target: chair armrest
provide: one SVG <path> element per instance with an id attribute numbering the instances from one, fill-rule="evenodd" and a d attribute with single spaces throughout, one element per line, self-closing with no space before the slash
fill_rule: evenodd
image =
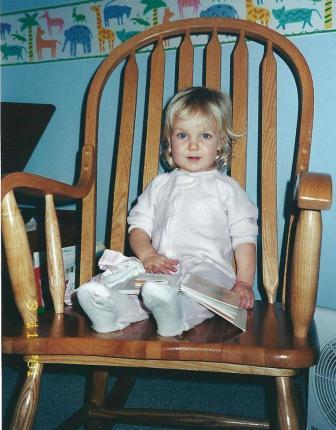
<path id="1" fill-rule="evenodd" d="M 332 196 L 332 183 L 330 175 L 326 174 L 309 172 L 303 172 L 299 177 L 297 193 L 297 200 L 299 209 L 316 210 L 323 210 L 331 208 Z"/>
<path id="2" fill-rule="evenodd" d="M 80 199 L 86 196 L 89 192 L 93 184 L 95 169 L 95 163 L 94 148 L 90 145 L 84 145 L 82 153 L 82 160 L 80 177 L 76 185 L 70 185 L 62 182 L 26 172 L 19 172 L 11 173 L 3 177 L 1 184 L 1 199 L 3 199 L 10 190 L 19 190 L 28 194 L 39 195 L 52 194 L 56 197 L 71 199 Z"/>

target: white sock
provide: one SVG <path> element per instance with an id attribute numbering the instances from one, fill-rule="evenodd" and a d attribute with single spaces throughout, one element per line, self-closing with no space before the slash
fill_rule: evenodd
<path id="1" fill-rule="evenodd" d="M 153 315 L 157 323 L 157 330 L 159 335 L 164 336 L 175 336 L 180 334 L 186 329 L 183 320 L 183 313 L 180 301 L 180 294 L 177 289 L 165 283 L 159 283 L 148 281 L 142 286 L 142 296 L 145 305 Z"/>
<path id="2" fill-rule="evenodd" d="M 146 282 L 142 288 L 142 296 L 145 304 L 148 309 L 153 315 L 157 323 L 158 330 L 158 334 L 162 336 L 174 336 L 179 335 L 184 331 L 189 330 L 207 319 L 211 318 L 215 315 L 202 305 L 184 295 L 178 292 L 178 286 L 171 285 L 163 283 Z"/>
<path id="3" fill-rule="evenodd" d="M 77 297 L 80 305 L 92 322 L 92 327 L 95 331 L 103 333 L 110 332 L 123 329 L 133 322 L 140 321 L 148 318 L 148 315 L 142 307 L 137 296 L 133 297 L 119 293 L 95 281 L 91 281 L 80 286 L 77 291 Z"/>

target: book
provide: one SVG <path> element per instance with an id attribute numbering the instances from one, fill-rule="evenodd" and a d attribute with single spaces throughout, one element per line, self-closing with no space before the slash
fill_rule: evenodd
<path id="1" fill-rule="evenodd" d="M 246 331 L 247 311 L 239 307 L 240 297 L 237 293 L 226 288 L 218 285 L 200 276 L 190 273 L 183 275 L 170 275 L 160 274 L 144 273 L 118 286 L 118 291 L 125 294 L 140 294 L 142 285 L 147 281 L 153 281 L 163 284 L 167 283 L 172 276 L 176 277 L 180 292 L 201 304 L 211 311 L 225 319 L 245 332 Z"/>
<path id="2" fill-rule="evenodd" d="M 180 290 L 186 295 L 206 307 L 211 311 L 222 317 L 245 332 L 246 331 L 247 311 L 244 309 L 239 307 L 240 300 L 240 296 L 235 292 L 220 286 L 219 286 L 212 282 L 195 274 L 187 273 L 180 278 Z"/>
<path id="3" fill-rule="evenodd" d="M 150 281 L 157 282 L 161 284 L 163 283 L 167 283 L 172 276 L 176 276 L 180 277 L 180 275 L 173 275 L 159 274 L 149 273 L 145 272 L 138 275 L 133 279 L 131 279 L 118 285 L 116 288 L 120 293 L 127 294 L 137 295 L 141 293 L 141 288 L 145 282 Z"/>

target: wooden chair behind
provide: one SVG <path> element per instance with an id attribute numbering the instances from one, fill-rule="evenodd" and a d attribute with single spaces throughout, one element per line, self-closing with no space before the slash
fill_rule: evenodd
<path id="1" fill-rule="evenodd" d="M 304 58 L 291 42 L 272 30 L 246 21 L 223 19 L 191 19 L 157 26 L 136 36 L 117 47 L 99 67 L 90 86 L 87 101 L 85 124 L 85 137 L 79 182 L 74 186 L 25 173 L 7 175 L 2 184 L 3 238 L 15 299 L 25 326 L 9 321 L 4 334 L 3 349 L 5 353 L 22 354 L 28 363 L 34 363 L 34 369 L 27 378 L 19 399 L 13 423 L 13 428 L 31 428 L 37 404 L 39 382 L 44 363 L 59 363 L 110 366 L 165 368 L 274 376 L 277 382 L 279 429 L 303 429 L 303 420 L 293 391 L 292 376 L 315 363 L 317 356 L 316 341 L 310 329 L 316 301 L 321 235 L 321 210 L 331 206 L 331 183 L 328 175 L 308 173 L 313 114 L 313 88 L 310 73 Z M 222 88 L 222 75 L 226 73 L 233 102 L 233 129 L 244 135 L 235 146 L 231 174 L 244 188 L 247 181 L 247 159 L 248 85 L 258 85 L 249 81 L 249 40 L 262 45 L 264 53 L 257 78 L 260 83 L 258 157 L 258 202 L 260 210 L 261 284 L 268 298 L 265 303 L 257 302 L 253 311 L 249 312 L 248 331 L 241 336 L 228 324 L 218 318 L 207 322 L 176 339 L 164 340 L 156 335 L 155 323 L 151 321 L 134 324 L 122 332 L 102 336 L 89 328 L 86 319 L 79 310 L 66 308 L 63 314 L 64 272 L 62 264 L 61 244 L 54 204 L 56 198 L 82 199 L 82 223 L 80 269 L 80 283 L 90 280 L 95 270 L 96 216 L 97 179 L 96 174 L 99 115 L 103 90 L 112 72 L 123 64 L 119 103 L 120 108 L 115 147 L 116 158 L 110 236 L 106 246 L 125 253 L 126 239 L 126 220 L 129 204 L 129 190 L 138 101 L 139 81 L 138 51 L 151 50 L 148 68 L 144 136 L 145 147 L 142 154 L 142 189 L 158 173 L 162 107 L 170 89 L 166 89 L 165 41 L 175 37 L 181 38 L 176 64 L 177 78 L 170 92 L 190 86 L 195 82 L 193 34 L 199 34 L 206 39 L 203 85 L 217 89 Z M 298 117 L 293 167 L 290 177 L 292 205 L 286 222 L 282 268 L 279 272 L 277 185 L 277 60 L 278 54 L 293 72 L 298 90 Z M 37 319 L 35 285 L 30 253 L 23 223 L 16 205 L 13 189 L 46 196 L 46 232 L 49 282 L 56 312 Z M 93 383 L 90 398 L 91 409 L 90 416 L 125 420 L 126 411 L 118 409 L 124 401 L 119 402 L 112 412 L 104 409 L 107 371 L 98 370 L 93 373 Z M 193 422 L 202 427 L 210 423 L 209 416 L 189 413 L 164 412 L 160 415 L 151 411 L 127 411 L 130 422 L 142 422 L 146 416 L 152 424 L 165 418 L 167 422 L 183 425 Z M 252 428 L 270 428 L 266 421 L 227 419 L 216 416 L 214 422 Z M 230 68 L 221 72 L 224 50 L 219 38 L 223 35 L 233 37 L 233 50 L 228 61 Z M 282 303 L 276 303 L 279 283 L 282 287 Z M 15 270 L 18 255 L 21 261 L 21 271 Z M 112 103 L 118 98 L 115 91 Z M 297 195 L 294 203 L 296 182 Z"/>

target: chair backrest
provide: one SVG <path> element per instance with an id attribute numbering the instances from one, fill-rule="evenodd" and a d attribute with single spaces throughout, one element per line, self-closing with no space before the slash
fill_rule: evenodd
<path id="1" fill-rule="evenodd" d="M 112 72 L 121 68 L 120 87 L 107 97 L 113 103 L 119 102 L 118 119 L 115 134 L 115 177 L 110 232 L 110 243 L 105 244 L 112 249 L 125 252 L 126 220 L 129 204 L 129 188 L 131 172 L 134 136 L 140 134 L 142 142 L 141 156 L 142 188 L 157 174 L 159 167 L 159 150 L 162 116 L 164 101 L 178 90 L 197 84 L 223 90 L 231 95 L 233 104 L 233 130 L 244 135 L 234 146 L 231 174 L 242 186 L 246 187 L 248 147 L 247 143 L 250 139 L 247 127 L 249 114 L 253 113 L 253 126 L 256 131 L 256 146 L 251 157 L 259 163 L 256 169 L 258 180 L 253 184 L 260 209 L 262 278 L 269 301 L 274 301 L 279 282 L 278 206 L 277 193 L 277 137 L 279 126 L 278 122 L 277 97 L 284 91 L 278 89 L 277 72 L 285 64 L 294 77 L 290 96 L 296 97 L 295 120 L 291 114 L 288 123 L 294 127 L 291 160 L 288 180 L 292 185 L 290 192 L 293 196 L 296 174 L 308 170 L 313 114 L 313 86 L 308 66 L 298 49 L 286 38 L 266 27 L 238 19 L 199 18 L 178 21 L 156 26 L 139 34 L 115 48 L 98 69 L 93 79 L 88 93 L 85 123 L 85 145 L 97 147 L 99 115 L 103 90 Z M 92 277 L 94 262 L 96 214 L 96 180 L 89 194 L 84 198 L 83 207 L 81 253 L 81 283 Z M 143 131 L 137 131 L 139 119 L 138 106 L 139 98 L 144 100 L 143 106 L 148 107 L 143 117 Z M 142 56 L 146 57 L 146 78 L 141 77 L 142 69 L 137 63 Z M 255 59 L 254 51 L 260 54 L 260 61 Z M 172 49 L 178 41 L 178 49 Z M 287 253 L 285 244 L 284 259 Z M 284 274 L 280 281 L 284 282 Z"/>

